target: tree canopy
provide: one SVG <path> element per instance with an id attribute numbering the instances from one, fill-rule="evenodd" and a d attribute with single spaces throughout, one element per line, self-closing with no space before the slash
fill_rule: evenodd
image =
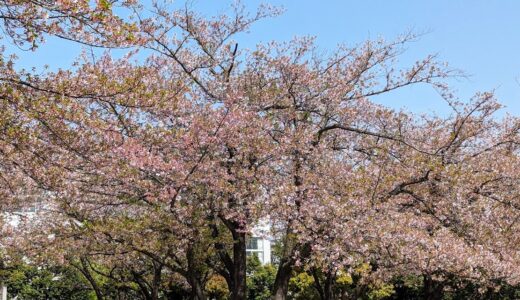
<path id="1" fill-rule="evenodd" d="M 321 299 L 338 299 L 347 289 L 338 290 L 336 282 L 353 282 L 358 273 L 364 282 L 384 282 L 403 275 L 421 277 L 428 297 L 435 297 L 436 282 L 455 277 L 490 289 L 500 284 L 517 285 L 520 281 L 518 152 L 520 121 L 515 117 L 496 118 L 495 113 L 501 107 L 491 92 L 481 92 L 465 102 L 454 95 L 447 79 L 462 74 L 431 55 L 399 70 L 395 61 L 415 35 L 408 33 L 392 41 L 373 40 L 349 47 L 341 47 L 324 55 L 312 38 L 297 38 L 286 43 L 270 42 L 246 50 L 236 42 L 235 35 L 247 31 L 254 22 L 279 14 L 281 10 L 264 5 L 251 14 L 238 2 L 233 8 L 233 14 L 206 17 L 186 6 L 181 8 L 162 1 L 6 1 L 0 3 L 4 33 L 3 42 L 33 49 L 51 35 L 90 47 L 107 48 L 102 56 L 83 55 L 73 67 L 37 73 L 18 68 L 16 60 L 3 54 L 0 64 L 0 189 L 6 220 L 1 241 L 7 262 L 17 252 L 30 264 L 52 264 L 76 268 L 100 300 L 117 297 L 105 287 L 108 281 L 131 297 L 165 300 L 181 288 L 192 299 L 208 299 L 208 282 L 224 281 L 231 299 L 247 299 L 247 279 L 270 282 L 273 299 L 287 299 L 297 271 L 312 280 Z M 416 115 L 374 103 L 373 98 L 415 85 L 435 89 L 453 110 L 447 115 Z M 279 262 L 253 278 L 247 268 L 246 241 L 252 229 L 262 222 L 270 224 L 270 234 L 277 242 Z M 123 58 L 111 54 L 111 48 L 129 50 Z M 21 208 L 38 207 L 36 214 L 20 213 Z"/>

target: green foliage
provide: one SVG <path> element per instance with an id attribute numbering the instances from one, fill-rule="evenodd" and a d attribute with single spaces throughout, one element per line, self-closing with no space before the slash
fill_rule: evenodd
<path id="1" fill-rule="evenodd" d="M 229 298 L 229 294 L 230 294 L 225 278 L 219 275 L 212 275 L 208 280 L 206 284 L 205 290 L 207 294 L 208 298 L 218 300 L 225 300 Z"/>
<path id="2" fill-rule="evenodd" d="M 520 286 L 511 286 L 504 282 L 496 282 L 493 287 L 490 286 L 480 285 L 450 274 L 444 274 L 442 281 L 438 280 L 434 282 L 436 289 L 435 295 L 436 299 L 451 300 L 484 299 L 490 299 L 507 300 L 520 299 Z M 423 299 L 427 298 L 425 286 L 424 285 L 423 276 L 413 275 L 397 276 L 391 281 L 395 289 L 395 293 L 386 299 L 394 299 L 398 300 L 405 299 Z"/>
<path id="3" fill-rule="evenodd" d="M 421 276 L 411 275 L 405 276 L 396 276 L 392 281 L 396 292 L 392 298 L 395 299 L 418 299 L 421 297 L 423 288 L 423 280 Z"/>
<path id="4" fill-rule="evenodd" d="M 351 275 L 349 273 L 345 272 L 340 272 L 337 276 L 336 280 L 336 284 L 340 287 L 347 287 L 352 285 L 353 284 L 353 280 Z"/>
<path id="5" fill-rule="evenodd" d="M 75 268 L 64 266 L 34 266 L 21 262 L 0 268 L 0 280 L 4 280 L 8 286 L 9 298 L 17 297 L 18 300 L 34 299 L 81 300 L 94 300 L 96 297 L 89 284 Z M 425 299 L 427 295 L 422 275 L 407 275 L 397 276 L 388 282 L 374 281 L 369 279 L 372 269 L 369 264 L 362 264 L 351 272 L 341 271 L 335 274 L 333 283 L 334 297 L 340 299 L 374 300 L 397 299 Z M 437 289 L 436 298 L 446 300 L 481 299 L 490 299 L 507 300 L 520 299 L 520 287 L 508 285 L 504 282 L 495 282 L 492 287 L 479 285 L 452 275 L 445 274 L 434 282 Z M 273 265 L 262 265 L 257 257 L 253 255 L 247 258 L 247 300 L 266 300 L 271 299 L 277 268 Z M 319 300 L 320 296 L 316 288 L 315 278 L 310 273 L 303 271 L 295 271 L 289 283 L 289 292 L 288 299 L 297 300 Z M 109 299 L 140 299 L 141 295 L 136 291 L 137 287 L 130 286 L 128 282 L 118 282 L 93 274 L 103 293 Z M 230 295 L 226 280 L 221 275 L 212 274 L 206 282 L 205 291 L 208 299 L 221 300 L 228 300 Z M 171 285 L 165 292 L 159 295 L 160 299 L 189 299 L 189 292 L 182 289 L 177 290 Z M 326 274 L 316 269 L 317 276 L 322 284 Z M 96 267 L 103 270 L 103 266 Z"/>
<path id="6" fill-rule="evenodd" d="M 315 284 L 314 280 L 312 276 L 305 272 L 301 272 L 296 274 L 290 279 L 289 284 L 289 292 L 291 296 L 291 299 L 319 299 L 319 294 L 315 288 Z"/>
<path id="7" fill-rule="evenodd" d="M 266 300 L 271 299 L 272 290 L 274 283 L 276 275 L 276 267 L 270 264 L 266 265 L 261 265 L 260 261 L 256 255 L 252 255 L 248 257 L 247 266 L 248 273 L 247 282 L 247 300 Z"/>
<path id="8" fill-rule="evenodd" d="M 88 284 L 73 268 L 69 267 L 40 266 L 40 267 L 31 266 L 26 264 L 21 263 L 1 270 L 1 276 L 8 286 L 8 293 L 10 298 L 18 297 L 18 300 L 28 299 L 35 300 L 41 299 L 86 300 L 96 299 Z"/>
<path id="9" fill-rule="evenodd" d="M 367 299 L 372 300 L 376 300 L 387 299 L 395 293 L 394 286 L 391 284 L 382 284 L 378 285 L 373 285 L 367 294 Z"/>
<path id="10" fill-rule="evenodd" d="M 113 5 L 109 2 L 111 1 L 105 0 L 100 0 L 98 3 L 99 7 L 104 10 L 110 10 L 112 6 Z"/>
<path id="11" fill-rule="evenodd" d="M 253 274 L 258 271 L 261 267 L 261 262 L 257 255 L 253 255 L 248 255 L 247 259 L 246 268 L 247 274 L 251 276 Z"/>

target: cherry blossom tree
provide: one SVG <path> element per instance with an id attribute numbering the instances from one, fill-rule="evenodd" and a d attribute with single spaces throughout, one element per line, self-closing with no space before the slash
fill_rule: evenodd
<path id="1" fill-rule="evenodd" d="M 517 283 L 517 260 L 518 178 L 516 174 L 519 121 L 512 117 L 499 121 L 493 115 L 499 108 L 491 93 L 478 94 L 470 103 L 459 103 L 450 92 L 445 80 L 460 74 L 430 55 L 407 68 L 396 70 L 395 65 L 404 45 L 416 36 L 409 34 L 389 43 L 379 39 L 351 47 L 342 46 L 328 55 L 321 54 L 312 38 L 302 38 L 286 43 L 259 44 L 254 50 L 240 48 L 235 35 L 248 30 L 255 21 L 278 14 L 280 10 L 265 6 L 250 16 L 241 5 L 235 5 L 231 16 L 204 17 L 186 7 L 176 10 L 164 3 L 139 4 L 131 1 L 19 2 L 6 1 L 0 10 L 6 32 L 19 45 L 36 46 L 46 34 L 96 47 L 131 48 L 125 58 L 113 58 L 109 52 L 99 57 L 82 56 L 72 68 L 39 74 L 15 68 L 13 61 L 5 57 L 0 65 L 1 130 L 0 135 L 1 190 L 6 206 L 33 205 L 35 200 L 43 201 L 38 221 L 21 222 L 16 228 L 25 244 L 8 235 L 3 244 L 16 244 L 34 259 L 50 258 L 75 265 L 91 284 L 99 300 L 105 298 L 93 275 L 134 283 L 144 299 L 157 299 L 169 276 L 189 286 L 192 299 L 205 299 L 204 286 L 207 275 L 214 272 L 225 278 L 233 300 L 246 298 L 246 240 L 254 226 L 266 221 L 283 247 L 273 290 L 273 299 L 286 299 L 289 280 L 294 268 L 321 269 L 329 280 L 338 272 L 369 261 L 379 277 L 412 272 L 425 276 L 427 283 L 448 273 L 483 282 L 498 278 Z M 414 84 L 436 89 L 453 110 L 450 116 L 417 116 L 376 104 L 373 99 Z M 320 292 L 326 300 L 335 298 L 326 283 Z M 130 12 L 128 16 L 116 14 L 116 8 Z M 35 238 L 28 245 L 28 234 Z"/>
<path id="2" fill-rule="evenodd" d="M 33 49 L 43 42 L 46 36 L 50 35 L 92 46 L 122 47 L 134 44 L 139 41 L 139 37 L 133 33 L 136 29 L 135 22 L 132 18 L 133 13 L 139 10 L 140 5 L 134 1 L 114 1 L 110 0 L 90 1 L 39 1 L 25 0 L 21 1 L 5 0 L 0 3 L 0 18 L 3 22 L 3 29 L 8 38 L 18 46 Z"/>

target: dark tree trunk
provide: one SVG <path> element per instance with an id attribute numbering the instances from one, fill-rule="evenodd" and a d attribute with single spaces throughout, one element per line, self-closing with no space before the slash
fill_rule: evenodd
<path id="1" fill-rule="evenodd" d="M 246 264 L 247 260 L 246 249 L 246 234 L 241 225 L 235 221 L 229 220 L 222 216 L 218 216 L 232 234 L 233 242 L 232 252 L 233 256 L 231 257 L 221 243 L 217 242 L 216 241 L 215 246 L 224 265 L 225 269 L 220 271 L 219 273 L 226 278 L 227 283 L 231 293 L 231 300 L 242 300 L 246 299 L 246 293 L 247 289 L 246 282 Z M 214 238 L 219 237 L 220 234 L 217 227 L 213 225 L 212 228 L 212 234 Z"/>
<path id="2" fill-rule="evenodd" d="M 442 286 L 437 282 L 435 282 L 429 274 L 425 274 L 424 276 L 423 274 L 423 289 L 424 299 L 427 300 L 439 300 L 443 298 L 443 293 Z"/>
<path id="3" fill-rule="evenodd" d="M 299 250 L 299 259 L 305 260 L 309 257 L 311 248 L 309 244 L 299 244 L 291 235 L 289 228 L 284 243 L 284 248 L 283 255 L 280 261 L 277 272 L 273 289 L 273 299 L 278 300 L 283 300 L 287 299 L 288 289 L 289 285 L 289 281 L 291 277 L 295 262 L 294 257 L 295 250 Z"/>
<path id="4" fill-rule="evenodd" d="M 247 259 L 246 254 L 246 233 L 235 230 L 233 232 L 234 245 L 233 246 L 233 269 L 232 273 L 233 281 L 232 295 L 231 300 L 242 300 L 246 299 L 246 263 Z"/>
<path id="5" fill-rule="evenodd" d="M 243 223 L 233 219 L 229 219 L 223 215 L 219 215 L 220 218 L 232 235 L 233 241 L 232 251 L 233 255 L 232 259 L 230 259 L 229 255 L 221 251 L 219 254 L 228 272 L 223 272 L 227 277 L 225 276 L 231 291 L 231 300 L 245 300 L 247 288 L 246 283 L 246 228 Z M 237 151 L 234 147 L 227 145 L 228 156 L 229 160 L 226 164 L 228 174 L 233 178 L 237 174 L 235 174 L 233 158 L 235 157 Z M 231 195 L 228 197 L 228 208 L 233 209 L 239 207 L 247 206 L 247 199 L 238 199 Z M 231 179 L 228 181 L 231 186 L 236 184 L 235 180 Z M 213 230 L 213 237 L 218 231 Z"/>
<path id="6" fill-rule="evenodd" d="M 315 268 L 313 268 L 312 273 L 314 279 L 314 283 L 316 290 L 317 290 L 321 300 L 325 300 L 326 296 L 325 297 L 325 292 L 323 287 L 321 284 L 319 273 Z"/>
<path id="7" fill-rule="evenodd" d="M 289 279 L 290 281 L 293 265 L 293 260 L 289 257 L 285 257 L 281 259 L 277 272 L 274 285 L 273 294 L 273 300 L 284 300 L 287 299 Z"/>
<path id="8" fill-rule="evenodd" d="M 195 300 L 205 300 L 206 298 L 204 291 L 204 284 L 202 279 L 203 275 L 201 274 L 197 259 L 194 252 L 193 247 L 189 247 L 187 254 L 188 268 L 186 275 L 189 285 L 190 283 L 191 290 L 190 295 L 190 299 Z"/>
<path id="9" fill-rule="evenodd" d="M 334 292 L 334 286 L 335 278 L 336 278 L 334 273 L 327 273 L 324 285 L 324 300 L 331 300 L 336 299 Z"/>
<path id="10" fill-rule="evenodd" d="M 151 299 L 156 300 L 160 299 L 159 298 L 159 292 L 161 284 L 162 276 L 162 272 L 163 266 L 159 264 L 154 262 L 153 266 L 154 268 L 154 273 L 153 277 L 151 295 Z"/>
<path id="11" fill-rule="evenodd" d="M 334 294 L 334 290 L 333 290 L 335 278 L 336 278 L 335 273 L 329 272 L 322 274 L 323 273 L 316 269 L 313 269 L 312 274 L 314 279 L 315 285 L 321 300 L 332 300 L 336 299 Z M 323 284 L 322 281 L 322 277 L 324 277 Z M 325 276 L 319 276 L 323 275 Z"/>
<path id="12" fill-rule="evenodd" d="M 206 297 L 204 293 L 204 288 L 202 283 L 199 279 L 195 278 L 192 278 L 188 281 L 190 281 L 191 289 L 190 299 L 195 300 L 206 300 Z"/>
<path id="13" fill-rule="evenodd" d="M 334 284 L 336 277 L 336 272 L 330 272 L 324 273 L 313 267 L 312 274 L 314 279 L 315 285 L 321 300 L 331 300 L 336 299 L 336 295 L 334 293 Z"/>
<path id="14" fill-rule="evenodd" d="M 183 272 L 191 287 L 190 294 L 190 300 L 204 300 L 207 298 L 204 294 L 204 282 L 203 278 L 204 276 L 202 273 L 199 259 L 196 255 L 196 250 L 193 248 L 197 247 L 193 245 L 189 247 L 188 246 L 188 250 L 186 254 L 186 258 L 188 262 L 188 270 Z"/>

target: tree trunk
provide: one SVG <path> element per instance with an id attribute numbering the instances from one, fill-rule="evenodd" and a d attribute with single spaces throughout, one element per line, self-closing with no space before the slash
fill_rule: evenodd
<path id="1" fill-rule="evenodd" d="M 330 272 L 326 274 L 326 277 L 324 287 L 324 300 L 332 300 L 336 299 L 333 288 L 334 286 L 335 278 L 335 274 Z"/>
<path id="2" fill-rule="evenodd" d="M 204 291 L 204 285 L 202 280 L 202 276 L 200 272 L 199 263 L 196 258 L 192 247 L 189 247 L 187 254 L 188 265 L 188 269 L 186 275 L 186 276 L 191 288 L 190 295 L 190 300 L 205 300 L 206 298 Z"/>
<path id="3" fill-rule="evenodd" d="M 190 299 L 193 300 L 206 300 L 206 297 L 204 293 L 204 288 L 202 283 L 196 278 L 191 278 L 190 281 L 191 288 L 191 292 Z"/>
<path id="4" fill-rule="evenodd" d="M 159 298 L 159 289 L 160 291 L 162 272 L 163 266 L 155 262 L 153 264 L 154 269 L 154 273 L 152 283 L 151 298 L 154 300 L 158 300 Z"/>
<path id="5" fill-rule="evenodd" d="M 234 229 L 233 234 L 234 241 L 233 250 L 233 270 L 232 275 L 233 279 L 233 283 L 231 299 L 234 300 L 242 300 L 246 299 L 246 263 L 247 259 L 246 252 L 246 236 L 245 232 L 240 232 Z"/>
<path id="6" fill-rule="evenodd" d="M 324 274 L 315 268 L 312 268 L 312 274 L 314 279 L 315 285 L 321 300 L 332 300 L 336 299 L 334 293 L 333 287 L 335 279 L 336 278 L 335 273 L 329 272 Z M 321 279 L 320 275 L 324 275 L 324 281 L 322 285 Z"/>
<path id="7" fill-rule="evenodd" d="M 299 258 L 301 259 L 305 259 L 309 257 L 311 249 L 309 244 L 299 244 L 291 235 L 291 230 L 292 229 L 288 228 L 286 238 L 284 244 L 284 248 L 283 255 L 279 264 L 276 276 L 273 290 L 274 292 L 273 299 L 278 300 L 283 300 L 287 299 L 289 280 L 290 280 L 295 262 L 294 257 L 295 250 L 298 250 L 300 255 Z"/>
<path id="8" fill-rule="evenodd" d="M 273 300 L 284 300 L 287 298 L 289 281 L 291 277 L 292 267 L 293 263 L 291 257 L 285 257 L 281 259 L 276 276 L 274 286 Z"/>
<path id="9" fill-rule="evenodd" d="M 424 276 L 423 274 L 423 289 L 424 299 L 427 300 L 438 300 L 443 298 L 443 295 L 441 286 L 433 280 L 429 274 L 425 274 Z"/>
<path id="10" fill-rule="evenodd" d="M 325 292 L 321 284 L 318 271 L 314 268 L 312 270 L 312 274 L 314 279 L 314 283 L 316 290 L 317 290 L 321 300 L 325 300 L 326 297 Z"/>

